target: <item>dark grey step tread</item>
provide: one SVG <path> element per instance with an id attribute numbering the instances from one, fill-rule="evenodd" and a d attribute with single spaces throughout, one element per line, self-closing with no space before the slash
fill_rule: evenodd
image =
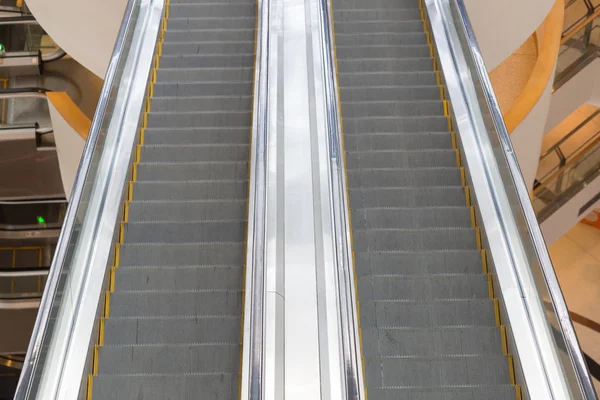
<path id="1" fill-rule="evenodd" d="M 202 221 L 206 221 L 210 220 L 214 221 L 231 219 L 232 220 L 242 220 L 246 219 L 247 209 L 247 201 L 243 200 L 215 201 L 206 200 L 208 201 L 185 201 L 181 202 L 161 201 L 134 201 L 129 203 L 129 219 L 133 221 L 185 221 L 189 220 Z"/>
<path id="2" fill-rule="evenodd" d="M 176 201 L 209 199 L 216 200 L 221 199 L 225 200 L 246 199 L 248 194 L 248 185 L 247 181 L 185 181 L 180 182 L 133 182 L 133 200 L 178 200 Z"/>
<path id="3" fill-rule="evenodd" d="M 356 133 L 360 133 L 366 135 L 373 133 L 399 133 L 403 132 L 410 133 L 422 132 L 441 131 L 448 130 L 449 127 L 448 118 L 444 116 L 416 116 L 414 117 L 363 117 L 357 118 L 343 117 L 344 131 L 349 134 Z"/>
<path id="4" fill-rule="evenodd" d="M 181 128 L 172 129 L 170 128 L 146 128 L 144 132 L 144 141 L 145 145 L 182 145 L 205 144 L 249 144 L 251 132 L 251 128 L 247 125 L 242 127 L 230 127 L 226 128 L 212 127 L 203 127 Z"/>
<path id="5" fill-rule="evenodd" d="M 472 228 L 432 228 L 430 229 L 372 229 L 366 230 L 354 229 L 354 248 L 356 252 L 369 251 L 430 251 L 453 250 L 477 250 L 476 230 Z"/>
<path id="6" fill-rule="evenodd" d="M 133 222 L 131 221 L 124 224 L 124 237 L 123 241 L 126 243 L 159 243 L 220 242 L 231 242 L 244 241 L 246 234 L 246 221 L 216 221 L 218 222 L 204 221 L 166 222 Z"/>
<path id="7" fill-rule="evenodd" d="M 404 45 L 402 46 L 350 46 L 336 47 L 336 54 L 338 55 L 338 59 L 355 58 L 359 57 L 368 58 L 386 58 L 390 57 L 401 58 L 421 58 L 431 56 L 431 50 L 429 46 L 425 45 Z"/>
<path id="8" fill-rule="evenodd" d="M 386 386 L 427 387 L 474 385 L 497 385 L 510 384 L 510 374 L 508 360 L 503 354 L 495 356 L 473 356 L 441 358 L 400 358 L 366 359 L 365 364 L 367 380 L 377 385 Z"/>
<path id="9" fill-rule="evenodd" d="M 444 114 L 444 103 L 438 99 L 433 100 L 409 101 L 383 101 L 379 100 L 369 101 L 342 101 L 342 111 L 344 116 L 349 118 L 360 117 L 395 117 L 404 116 L 408 117 L 425 116 L 438 116 Z"/>
<path id="10" fill-rule="evenodd" d="M 434 61 L 431 57 L 409 58 L 395 58 L 391 57 L 383 58 L 345 58 L 338 61 L 338 69 L 339 73 L 379 72 L 391 72 L 395 71 L 402 72 L 415 72 L 433 69 Z"/>
<path id="11" fill-rule="evenodd" d="M 424 25 L 422 20 L 407 20 L 405 21 L 377 21 L 355 22 L 351 22 L 335 21 L 335 28 L 334 26 L 336 37 L 338 34 L 349 33 L 392 33 L 415 32 L 424 31 Z"/>
<path id="12" fill-rule="evenodd" d="M 470 299 L 466 300 L 398 301 L 374 301 L 360 300 L 361 329 L 371 327 L 387 328 L 394 327 L 417 328 L 431 327 L 496 326 L 496 321 L 494 301 L 487 299 Z M 362 299 L 359 292 L 359 300 Z"/>
<path id="13" fill-rule="evenodd" d="M 437 187 L 416 187 L 362 188 L 349 185 L 350 203 L 350 208 L 379 207 L 424 207 L 447 206 L 461 206 L 466 205 L 465 189 L 460 185 Z"/>
<path id="14" fill-rule="evenodd" d="M 202 41 L 203 42 L 187 43 L 176 42 L 164 43 L 162 47 L 162 56 L 177 55 L 183 55 L 188 54 L 192 55 L 199 54 L 227 54 L 250 53 L 254 51 L 254 41 L 214 41 L 210 42 Z"/>
<path id="15" fill-rule="evenodd" d="M 246 245 L 242 240 L 238 242 L 218 243 L 182 243 L 160 244 L 124 244 L 120 245 L 119 250 L 120 258 L 119 269 L 128 267 L 191 266 L 236 265 L 244 265 L 245 261 L 245 253 Z"/>
<path id="16" fill-rule="evenodd" d="M 141 163 L 136 166 L 137 172 L 137 181 L 169 180 L 170 181 L 197 180 L 208 179 L 206 180 L 229 179 L 242 180 L 248 178 L 248 162 L 177 162 L 173 163 L 169 162 Z"/>
<path id="17" fill-rule="evenodd" d="M 176 18 L 171 15 L 170 14 L 167 26 L 167 33 L 171 30 L 181 30 L 204 29 L 239 29 L 243 28 L 248 29 L 255 29 L 256 25 L 256 17 L 242 17 L 220 18 L 205 16 L 198 18 Z"/>
<path id="18" fill-rule="evenodd" d="M 245 143 L 243 144 L 191 144 L 187 145 L 183 144 L 179 145 L 143 145 L 140 150 L 140 161 L 145 163 L 152 162 L 193 162 L 228 161 L 247 162 L 250 156 L 250 145 Z"/>
<path id="19" fill-rule="evenodd" d="M 225 4 L 216 2 L 214 3 L 202 3 L 198 4 L 194 3 L 189 4 L 177 3 L 171 4 L 169 8 L 169 20 L 176 18 L 191 18 L 191 16 L 196 16 L 233 17 L 253 17 L 256 13 L 256 5 L 249 3 Z"/>
<path id="20" fill-rule="evenodd" d="M 374 151 L 397 150 L 409 151 L 416 150 L 453 149 L 453 144 L 452 135 L 448 132 L 432 132 L 430 133 L 408 134 L 373 134 L 369 135 L 349 134 L 344 134 L 344 142 L 347 153 L 358 151 Z"/>
<path id="21" fill-rule="evenodd" d="M 474 385 L 458 387 L 451 386 L 432 388 L 369 388 L 368 392 L 370 400 L 395 400 L 399 399 L 422 400 L 479 400 L 483 399 L 488 400 L 514 400 L 517 398 L 516 387 L 512 385 Z"/>
<path id="22" fill-rule="evenodd" d="M 166 344 L 215 343 L 241 343 L 241 316 L 189 316 L 187 317 L 170 317 L 122 318 L 110 317 L 104 320 L 105 334 L 105 345 Z"/>
<path id="23" fill-rule="evenodd" d="M 420 188 L 424 187 L 449 186 L 458 186 L 462 184 L 460 168 L 408 168 L 404 169 L 386 168 L 376 168 L 357 170 L 348 169 L 348 184 L 351 189 L 358 186 L 366 188 L 383 188 L 406 187 Z"/>
<path id="24" fill-rule="evenodd" d="M 413 357 L 456 355 L 483 355 L 502 354 L 502 337 L 500 327 L 488 327 L 428 328 L 386 328 L 382 329 L 370 328 L 362 330 L 362 346 L 364 358 L 384 354 L 388 357 L 400 356 Z"/>
<path id="25" fill-rule="evenodd" d="M 192 112 L 149 112 L 147 115 L 147 122 L 149 126 L 160 127 L 178 127 L 201 126 L 232 126 L 234 127 L 244 125 L 251 125 L 251 111 L 208 111 L 204 112 L 200 111 Z"/>
<path id="26" fill-rule="evenodd" d="M 462 275 L 457 274 L 453 275 L 405 275 L 401 276 L 395 275 L 379 275 L 360 278 L 358 284 L 358 293 L 361 301 L 386 300 L 420 300 L 471 299 L 489 299 L 488 277 L 482 273 L 478 274 Z"/>
<path id="27" fill-rule="evenodd" d="M 146 345 L 136 346 L 101 346 L 98 351 L 98 374 L 103 375 L 138 374 L 184 374 L 224 372 L 235 374 L 239 373 L 240 344 L 203 344 L 201 345 L 178 345 L 150 346 Z"/>
<path id="28" fill-rule="evenodd" d="M 191 67 L 198 68 L 214 68 L 220 66 L 226 68 L 238 67 L 241 68 L 248 68 L 254 66 L 255 55 L 250 53 L 246 54 L 239 54 L 235 55 L 229 54 L 214 54 L 192 55 L 169 55 L 161 56 L 159 63 L 160 68 L 179 68 L 186 69 Z M 155 87 L 160 85 L 159 83 L 155 83 Z"/>
<path id="29" fill-rule="evenodd" d="M 356 9 L 352 9 L 334 10 L 334 20 L 336 25 L 343 22 L 379 21 L 407 21 L 420 20 L 421 14 L 417 4 L 410 8 L 387 8 L 379 10 L 365 9 L 358 8 Z"/>
<path id="30" fill-rule="evenodd" d="M 365 208 L 359 209 L 353 208 L 351 212 L 353 229 L 357 230 L 379 228 L 395 228 L 399 227 L 410 228 L 461 227 L 472 228 L 471 211 L 467 206 L 460 206 L 458 207 L 420 208 L 394 208 L 390 207 L 382 208 Z"/>
<path id="31" fill-rule="evenodd" d="M 252 95 L 241 95 L 239 96 L 213 96 L 179 97 L 181 96 L 166 97 L 154 96 L 151 101 L 151 112 L 180 112 L 203 111 L 250 111 L 252 107 Z"/>
<path id="32" fill-rule="evenodd" d="M 110 317 L 130 317 L 193 316 L 228 315 L 232 316 L 241 315 L 242 311 L 242 300 L 243 294 L 241 288 L 237 290 L 222 290 L 217 287 L 205 290 L 181 291 L 145 291 L 115 292 L 110 294 Z"/>
<path id="33" fill-rule="evenodd" d="M 174 43 L 194 43 L 200 41 L 218 41 L 222 40 L 227 41 L 250 41 L 254 44 L 255 28 L 242 28 L 240 29 L 186 29 L 178 30 L 174 29 L 166 31 L 164 35 L 164 41 L 163 45 Z"/>
<path id="34" fill-rule="evenodd" d="M 440 101 L 441 96 L 440 87 L 433 83 L 429 85 L 393 86 L 363 86 L 345 87 L 341 88 L 341 100 L 346 103 L 365 101 L 406 101 L 406 99 L 411 99 L 414 101 L 428 100 L 433 101 Z M 342 114 L 344 114 L 343 106 L 342 108 Z"/>
<path id="35" fill-rule="evenodd" d="M 411 45 L 415 45 L 428 44 L 424 30 L 420 32 L 390 33 L 338 33 L 336 35 L 336 47 L 351 46 L 380 45 L 402 45 L 406 44 Z"/>
<path id="36" fill-rule="evenodd" d="M 252 80 L 254 69 L 253 67 L 220 68 L 216 67 L 201 67 L 197 68 L 193 67 L 183 68 L 166 68 L 160 67 L 157 71 L 157 82 L 165 83 L 174 82 L 211 82 L 215 81 L 222 82 L 246 82 Z M 157 96 L 152 97 L 156 98 Z"/>
<path id="37" fill-rule="evenodd" d="M 457 151 L 452 149 L 430 150 L 417 151 L 391 150 L 348 151 L 346 157 L 346 163 L 348 171 L 363 169 L 382 168 L 400 168 L 404 169 L 431 168 L 445 167 L 450 168 L 457 168 L 458 162 Z"/>
<path id="38" fill-rule="evenodd" d="M 130 290 L 176 290 L 210 289 L 218 285 L 223 289 L 241 289 L 244 281 L 244 270 L 243 265 L 231 266 L 216 265 L 214 266 L 190 266 L 166 267 L 162 266 L 156 267 L 141 267 L 117 268 L 115 272 L 115 292 Z"/>
<path id="39" fill-rule="evenodd" d="M 207 374 L 195 374 L 183 375 L 179 374 L 169 375 L 155 375 L 135 376 L 123 375 L 119 376 L 111 375 L 97 375 L 93 379 L 92 399 L 116 400 L 142 398 L 146 400 L 163 400 L 167 399 L 190 400 L 198 400 L 198 393 L 202 393 L 203 400 L 234 399 L 238 394 L 238 375 L 229 373 Z"/>
<path id="40" fill-rule="evenodd" d="M 437 84 L 437 76 L 435 72 L 431 71 L 405 72 L 377 72 L 368 71 L 366 72 L 341 72 L 338 74 L 339 82 L 341 87 L 356 87 L 389 86 L 399 87 L 406 86 L 410 87 L 419 86 L 433 86 Z"/>

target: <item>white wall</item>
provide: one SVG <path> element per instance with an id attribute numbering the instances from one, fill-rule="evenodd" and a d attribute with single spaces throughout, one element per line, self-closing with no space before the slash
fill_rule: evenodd
<path id="1" fill-rule="evenodd" d="M 542 23 L 554 4 L 555 0 L 469 0 L 464 0 L 469 16 L 472 25 L 488 71 L 492 70 L 522 45 L 525 41 Z"/>
<path id="2" fill-rule="evenodd" d="M 51 102 L 48 102 L 48 105 L 53 126 L 60 171 L 66 198 L 70 198 L 71 193 L 85 143 L 85 141 L 71 126 L 63 117 Z"/>
<path id="3" fill-rule="evenodd" d="M 127 0 L 27 0 L 27 5 L 39 23 L 60 47 L 81 64 L 100 77 L 104 77 L 114 44 L 121 22 Z"/>

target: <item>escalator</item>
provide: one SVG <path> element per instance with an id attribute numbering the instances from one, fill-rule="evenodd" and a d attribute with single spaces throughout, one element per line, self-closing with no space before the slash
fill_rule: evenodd
<path id="1" fill-rule="evenodd" d="M 256 5 L 254 0 L 214 3 L 199 1 L 193 3 L 171 0 L 156 76 L 135 163 L 128 201 L 121 230 L 116 263 L 111 272 L 111 281 L 89 393 L 94 400 L 135 398 L 154 399 L 188 399 L 197 398 L 232 399 L 237 397 L 241 346 L 242 296 L 244 274 L 248 171 L 253 82 Z"/>
<path id="2" fill-rule="evenodd" d="M 350 207 L 352 223 L 366 388 L 369 399 L 514 399 L 519 397 L 496 300 L 491 289 L 491 277 L 487 271 L 473 207 L 469 200 L 465 178 L 444 95 L 431 41 L 425 25 L 420 0 L 377 0 L 366 2 L 339 0 L 332 2 Z"/>

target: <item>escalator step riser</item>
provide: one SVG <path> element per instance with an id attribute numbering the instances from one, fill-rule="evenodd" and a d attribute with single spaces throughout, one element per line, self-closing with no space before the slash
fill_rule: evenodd
<path id="1" fill-rule="evenodd" d="M 178 129 L 168 128 L 145 128 L 144 141 L 145 145 L 184 145 L 207 144 L 233 144 L 248 143 L 250 135 L 250 129 L 247 127 L 225 128 L 213 127 L 203 128 L 200 127 L 196 128 L 183 128 Z"/>
<path id="2" fill-rule="evenodd" d="M 141 201 L 158 200 L 173 200 L 177 201 L 196 200 L 201 200 L 205 199 L 218 200 L 246 199 L 247 195 L 247 182 L 241 181 L 232 181 L 228 182 L 220 181 L 212 181 L 210 182 L 134 182 L 133 187 L 134 198 Z"/>
<path id="3" fill-rule="evenodd" d="M 173 43 L 194 43 L 201 42 L 224 41 L 228 42 L 235 41 L 251 41 L 254 49 L 254 43 L 253 39 L 255 34 L 253 29 L 240 29 L 236 30 L 232 29 L 206 29 L 202 30 L 167 30 L 164 35 L 164 42 L 163 46 Z"/>
<path id="4" fill-rule="evenodd" d="M 240 343 L 240 317 L 209 317 L 169 318 L 164 318 L 106 318 L 105 323 L 105 345 L 165 344 L 226 343 Z"/>
<path id="5" fill-rule="evenodd" d="M 431 167 L 435 168 L 442 167 L 449 167 L 447 168 L 457 167 L 457 154 L 455 150 L 444 150 L 412 151 L 404 152 L 399 156 L 399 151 L 388 151 L 351 152 L 347 154 L 347 163 L 351 165 L 353 170 L 379 168 L 422 168 Z"/>
<path id="6" fill-rule="evenodd" d="M 438 301 L 427 302 L 423 301 L 413 302 L 394 302 L 390 301 L 376 302 L 363 301 L 359 292 L 359 297 L 361 309 L 361 323 L 362 329 L 376 326 L 381 328 L 398 327 L 412 328 L 425 327 L 451 327 L 474 326 L 485 326 L 492 327 L 496 325 L 493 302 L 488 299 Z"/>
<path id="7" fill-rule="evenodd" d="M 199 17 L 210 16 L 214 18 L 228 18 L 245 17 L 250 18 L 255 17 L 256 11 L 256 5 L 250 2 L 242 2 L 244 3 L 230 4 L 209 3 L 205 4 L 188 4 L 174 3 L 169 6 L 169 18 L 188 18 L 191 16 L 197 16 Z"/>
<path id="8" fill-rule="evenodd" d="M 151 112 L 178 112 L 207 111 L 250 111 L 252 107 L 252 96 L 207 96 L 205 97 L 156 97 L 151 100 Z"/>
<path id="9" fill-rule="evenodd" d="M 395 229 L 377 230 L 354 230 L 354 248 L 356 252 L 365 251 L 431 251 L 454 250 L 468 250 L 477 248 L 476 235 L 475 230 L 470 228 L 448 228 L 444 229 L 412 230 Z"/>
<path id="10" fill-rule="evenodd" d="M 399 151 L 443 149 L 453 149 L 452 137 L 449 132 L 438 132 L 440 133 L 401 134 L 361 135 L 354 135 L 346 134 L 344 139 L 346 151 L 350 152 L 359 150 L 368 151 L 399 150 Z"/>
<path id="11" fill-rule="evenodd" d="M 191 68 L 159 68 L 157 71 L 157 81 L 162 83 L 177 82 L 181 83 L 186 82 L 239 82 L 237 83 L 252 81 L 254 72 L 253 68 L 221 68 L 211 67 L 200 68 Z"/>
<path id="12" fill-rule="evenodd" d="M 189 400 L 196 399 L 200 392 L 203 399 L 234 399 L 238 394 L 238 374 L 221 374 L 201 375 L 157 375 L 135 376 L 111 376 L 101 375 L 94 377 L 92 399 L 117 400 L 129 399 L 162 400 L 168 399 Z"/>
<path id="13" fill-rule="evenodd" d="M 339 22 L 336 18 L 335 31 L 336 34 L 359 34 L 363 33 L 367 34 L 372 33 L 398 33 L 419 32 L 423 32 L 423 23 L 421 20 L 405 21 L 400 22 L 394 21 L 380 21 L 358 22 Z"/>
<path id="14" fill-rule="evenodd" d="M 185 97 L 196 96 L 233 96 L 248 95 L 252 89 L 252 81 L 246 82 L 222 82 L 200 83 L 196 82 L 180 83 L 164 83 L 154 85 L 154 95 L 158 97 L 166 96 L 170 97 L 175 96 Z M 188 120 L 188 127 L 198 126 L 202 126 L 201 120 Z M 179 124 L 170 127 L 180 127 L 183 125 Z M 169 123 L 173 122 L 171 119 Z M 149 126 L 151 126 L 149 120 Z M 228 126 L 226 123 L 224 126 Z"/>
<path id="15" fill-rule="evenodd" d="M 254 29 L 256 25 L 256 17 L 217 18 L 212 18 L 209 16 L 205 16 L 202 18 L 174 18 L 170 14 L 167 26 L 167 31 L 180 30 L 218 29 Z"/>
<path id="16" fill-rule="evenodd" d="M 98 374 L 114 375 L 125 374 L 135 371 L 141 374 L 183 374 L 206 373 L 217 371 L 238 375 L 240 346 L 232 344 L 212 344 L 210 345 L 166 346 L 104 346 L 99 349 L 100 360 L 109 359 L 113 362 L 109 363 L 100 362 L 98 366 Z"/>
<path id="17" fill-rule="evenodd" d="M 419 388 L 401 389 L 397 388 L 383 389 L 376 389 L 374 388 L 369 390 L 369 400 L 396 400 L 400 399 L 421 400 L 478 400 L 482 399 L 489 400 L 514 400 L 518 397 L 514 386 L 505 385 L 503 386 L 494 386 L 454 387 L 432 388 Z"/>
<path id="18" fill-rule="evenodd" d="M 110 313 L 111 317 L 161 317 L 166 316 L 170 317 L 177 316 L 240 316 L 242 306 L 242 291 L 218 291 L 214 288 L 206 291 L 192 291 L 188 292 L 178 291 L 169 292 L 165 291 L 148 292 L 144 291 L 138 292 L 116 292 L 111 294 L 111 306 Z"/>
<path id="19" fill-rule="evenodd" d="M 486 384 L 499 385 L 509 381 L 509 375 L 508 362 L 504 356 L 475 356 L 471 357 L 457 357 L 441 359 L 432 358 L 418 359 L 390 358 L 365 360 L 365 368 L 373 373 L 367 372 L 367 379 L 372 378 L 374 386 L 394 386 L 423 387 L 477 385 Z M 376 370 L 381 378 L 377 378 Z"/>
<path id="20" fill-rule="evenodd" d="M 410 87 L 404 86 L 393 86 L 387 85 L 385 86 L 379 86 L 369 87 L 365 86 L 359 87 L 351 87 L 341 89 L 342 97 L 344 101 L 349 103 L 359 101 L 402 101 L 409 97 L 415 101 L 426 100 L 440 101 L 440 88 L 434 85 Z"/>
<path id="21" fill-rule="evenodd" d="M 194 290 L 223 289 L 236 290 L 242 287 L 243 283 L 243 266 L 235 266 L 177 267 L 167 268 L 162 266 L 160 267 L 128 268 L 117 268 L 115 278 L 115 292 L 130 290 Z"/>
<path id="22" fill-rule="evenodd" d="M 347 22 L 376 21 L 394 21 L 398 23 L 405 21 L 421 21 L 421 13 L 416 2 L 410 2 L 407 8 L 394 8 L 402 5 L 392 4 L 391 9 L 369 10 L 363 10 L 357 8 L 364 8 L 364 3 L 356 7 L 356 10 L 334 11 L 334 19 L 336 26 L 340 23 Z"/>
<path id="23" fill-rule="evenodd" d="M 348 174 L 348 180 L 350 187 L 376 188 L 413 187 L 454 186 L 461 186 L 461 174 L 459 168 L 455 168 L 437 169 L 438 168 L 426 169 L 367 169 L 357 170 L 349 169 Z"/>
<path id="24" fill-rule="evenodd" d="M 402 46 L 369 46 L 359 47 L 355 46 L 347 47 L 336 47 L 336 53 L 340 59 L 349 58 L 422 58 L 431 56 L 429 45 L 416 45 L 412 46 L 406 45 Z"/>
<path id="25" fill-rule="evenodd" d="M 360 102 L 342 102 L 342 106 L 344 111 L 344 115 L 349 118 L 372 117 L 382 116 L 383 117 L 391 117 L 396 116 L 400 117 L 413 116 L 438 116 L 444 112 L 444 107 L 442 101 L 438 100 L 436 101 L 426 101 L 404 102 L 391 101 L 387 102 L 378 101 Z"/>
<path id="26" fill-rule="evenodd" d="M 250 147 L 246 144 L 232 145 L 189 145 L 173 146 L 169 145 L 159 146 L 142 146 L 140 150 L 140 160 L 143 162 L 160 162 L 164 163 L 175 162 L 215 162 L 219 161 L 224 162 L 248 162 Z M 223 113 L 218 118 L 225 118 L 229 117 L 233 119 L 236 117 L 228 113 Z M 249 117 L 245 113 L 243 118 Z"/>
<path id="27" fill-rule="evenodd" d="M 207 222 L 196 221 L 192 222 L 138 223 L 129 222 L 124 225 L 124 243 L 180 243 L 199 242 L 203 243 L 222 242 L 236 242 L 245 240 L 245 221 L 219 222 Z"/>
<path id="28" fill-rule="evenodd" d="M 198 243 L 161 245 L 151 244 L 137 244 L 139 245 L 126 244 L 120 246 L 120 261 L 119 268 L 125 268 L 128 266 L 137 267 L 152 266 L 150 267 L 163 266 L 187 266 L 236 265 L 243 265 L 245 261 L 245 246 L 244 242 L 239 242 L 235 243 Z"/>
<path id="29" fill-rule="evenodd" d="M 366 117 L 362 118 L 348 118 L 344 117 L 344 127 L 345 133 L 353 134 L 356 133 L 366 134 L 377 133 L 391 133 L 408 132 L 406 133 L 445 131 L 448 130 L 448 119 L 443 116 L 429 116 L 431 117 L 409 118 L 401 118 L 393 117 L 381 118 L 383 117 L 375 118 Z"/>
<path id="30" fill-rule="evenodd" d="M 398 45 L 427 45 L 427 37 L 423 31 L 419 32 L 403 33 L 387 33 L 383 34 L 379 33 L 361 33 L 357 34 L 353 33 L 344 34 L 338 33 L 336 36 L 336 46 L 361 46 Z"/>
<path id="31" fill-rule="evenodd" d="M 254 52 L 254 41 L 244 41 L 230 42 L 220 41 L 218 42 L 182 43 L 164 43 L 162 47 L 162 51 L 165 56 L 174 55 L 216 54 L 249 54 Z"/>
<path id="32" fill-rule="evenodd" d="M 460 275 L 450 276 L 446 275 L 414 276 L 378 276 L 360 279 L 358 285 L 361 299 L 370 301 L 379 300 L 433 300 L 456 299 L 466 299 L 466 295 L 470 298 L 489 299 L 488 279 L 484 274 L 476 275 Z"/>
<path id="33" fill-rule="evenodd" d="M 482 264 L 482 255 L 480 251 L 469 250 L 463 251 L 419 253 L 411 250 L 410 252 L 355 252 L 355 259 L 358 279 L 368 276 L 375 275 L 418 275 L 441 274 L 475 274 L 482 273 L 483 269 Z"/>
<path id="34" fill-rule="evenodd" d="M 340 85 L 348 87 L 361 87 L 370 88 L 374 86 L 401 86 L 435 86 L 437 82 L 436 74 L 432 72 L 414 72 L 392 73 L 369 72 L 359 73 L 358 72 L 344 73 L 340 72 L 339 77 Z M 346 107 L 343 107 L 344 116 L 346 116 Z M 439 93 L 439 88 L 437 101 L 440 102 Z M 342 103 L 348 101 L 342 97 Z"/>
<path id="35" fill-rule="evenodd" d="M 191 220 L 195 221 L 239 220 L 246 220 L 247 206 L 246 201 L 193 201 L 173 203 L 174 202 L 144 202 L 134 201 L 129 204 L 129 220 L 134 221 L 186 221 Z M 247 174 L 247 170 L 243 171 Z"/>
<path id="36" fill-rule="evenodd" d="M 254 54 L 225 55 L 215 54 L 210 55 L 185 55 L 162 57 L 161 58 L 159 63 L 161 68 L 216 68 L 220 67 L 229 68 L 235 67 L 244 68 L 252 67 L 254 60 Z M 155 95 L 161 95 L 156 92 L 156 89 L 161 87 L 163 84 L 158 82 L 154 85 Z M 247 91 L 243 91 L 242 93 L 250 93 Z M 218 92 L 218 93 L 225 94 L 225 93 Z"/>
<path id="37" fill-rule="evenodd" d="M 350 188 L 350 202 L 353 208 L 360 207 L 432 207 L 455 206 L 463 206 L 466 204 L 464 188 L 457 185 L 456 187 L 428 188 L 383 188 L 354 189 Z"/>
<path id="38" fill-rule="evenodd" d="M 398 227 L 411 228 L 461 227 L 472 228 L 470 209 L 466 207 L 424 208 L 385 208 L 355 210 L 353 214 L 353 228 L 361 230 L 370 228 L 371 229 L 394 228 Z"/>
<path id="39" fill-rule="evenodd" d="M 242 180 L 247 178 L 248 174 L 248 162 L 198 162 L 196 163 L 164 163 L 142 164 L 137 164 L 137 182 L 148 181 L 163 180 L 167 181 L 204 180 L 222 180 L 229 179 Z"/>
<path id="40" fill-rule="evenodd" d="M 462 328 L 432 328 L 410 329 L 366 329 L 362 331 L 362 342 L 363 354 L 367 359 L 380 353 L 393 357 L 434 357 L 448 355 L 497 355 L 497 350 L 502 347 L 502 335 L 499 327 L 464 327 Z"/>

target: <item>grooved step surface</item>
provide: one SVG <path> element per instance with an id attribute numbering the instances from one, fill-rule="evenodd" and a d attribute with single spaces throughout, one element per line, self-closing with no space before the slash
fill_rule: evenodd
<path id="1" fill-rule="evenodd" d="M 121 228 L 121 242 L 117 247 L 118 264 L 113 270 L 113 291 L 109 296 L 109 312 L 104 321 L 104 342 L 98 349 L 97 372 L 92 381 L 92 399 L 233 399 L 237 397 L 240 368 L 242 305 L 244 275 L 247 204 L 256 14 L 256 0 L 171 0 L 166 30 L 148 114 L 130 188 L 130 199 Z M 435 106 L 423 104 L 423 113 Z"/>
<path id="2" fill-rule="evenodd" d="M 362 344 L 368 398 L 378 400 L 507 400 L 516 398 L 516 389 L 511 383 L 509 360 L 505 353 L 501 328 L 497 324 L 497 305 L 490 297 L 490 277 L 486 274 L 474 222 L 474 213 L 469 204 L 453 136 L 450 131 L 438 75 L 425 32 L 418 0 L 338 0 L 333 2 L 336 49 L 346 155 L 346 162 L 362 334 Z"/>

